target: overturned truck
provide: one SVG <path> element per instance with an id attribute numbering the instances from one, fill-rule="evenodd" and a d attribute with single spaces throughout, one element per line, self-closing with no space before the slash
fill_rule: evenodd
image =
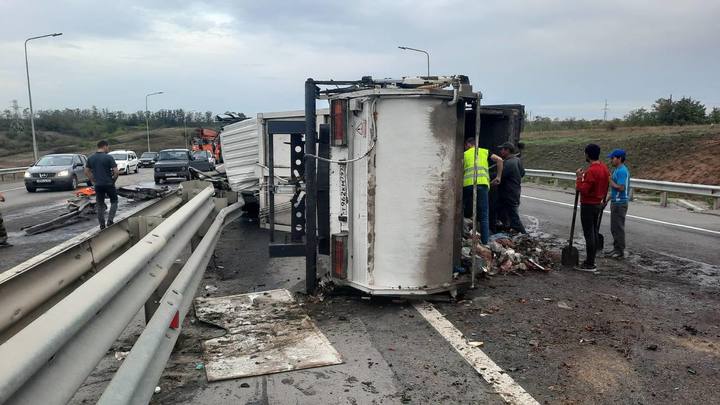
<path id="1" fill-rule="evenodd" d="M 306 289 L 313 292 L 320 276 L 374 295 L 421 295 L 445 292 L 454 293 L 462 281 L 453 277 L 453 269 L 461 264 L 462 212 L 463 140 L 474 135 L 478 125 L 480 145 L 494 153 L 502 142 L 519 143 L 524 113 L 523 105 L 481 106 L 481 93 L 475 92 L 465 75 L 376 80 L 368 77 L 355 81 L 306 81 L 305 111 L 301 114 L 260 114 L 254 122 L 238 123 L 234 129 L 250 129 L 253 135 L 238 144 L 254 145 L 233 159 L 232 131 L 222 133 L 229 181 L 248 198 L 251 192 L 258 198 L 261 220 L 272 232 L 270 254 L 274 256 L 306 256 Z M 243 163 L 242 181 L 233 181 L 233 168 Z M 329 110 L 317 108 L 317 99 L 329 101 Z M 275 237 L 278 219 L 285 234 Z M 285 136 L 280 145 L 283 151 L 278 155 L 278 136 Z M 277 194 L 287 195 L 278 201 Z"/>

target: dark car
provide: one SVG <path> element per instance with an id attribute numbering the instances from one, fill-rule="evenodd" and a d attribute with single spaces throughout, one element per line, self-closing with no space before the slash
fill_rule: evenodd
<path id="1" fill-rule="evenodd" d="M 192 167 L 203 172 L 215 170 L 215 160 L 211 153 L 205 150 L 199 151 L 193 151 L 192 154 L 194 160 L 191 164 Z"/>
<path id="2" fill-rule="evenodd" d="M 139 166 L 142 167 L 153 167 L 158 159 L 158 152 L 143 152 L 139 160 Z"/>
<path id="3" fill-rule="evenodd" d="M 190 151 L 186 149 L 167 149 L 159 152 L 157 161 L 155 162 L 154 171 L 154 175 L 155 183 L 158 184 L 165 180 L 172 179 L 190 180 L 192 177 L 189 168 L 193 159 Z"/>
<path id="4" fill-rule="evenodd" d="M 25 172 L 24 177 L 25 186 L 28 192 L 34 192 L 39 188 L 48 188 L 74 190 L 82 182 L 86 182 L 90 187 L 91 183 L 85 174 L 84 169 L 87 160 L 86 156 L 79 154 L 50 154 L 42 157 Z"/>

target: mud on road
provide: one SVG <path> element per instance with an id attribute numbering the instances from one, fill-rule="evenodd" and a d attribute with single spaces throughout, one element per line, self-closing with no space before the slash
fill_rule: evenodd
<path id="1" fill-rule="evenodd" d="M 600 273 L 595 275 L 566 270 L 500 275 L 482 279 L 475 290 L 465 291 L 457 302 L 435 302 L 436 307 L 470 340 L 483 342 L 482 350 L 540 403 L 563 404 L 598 403 L 643 404 L 720 403 L 720 390 L 714 388 L 720 380 L 720 289 L 717 284 L 720 268 L 644 251 L 623 260 L 599 259 Z M 336 290 L 320 298 L 305 299 L 304 307 L 343 357 L 342 365 L 213 383 L 206 382 L 201 341 L 224 335 L 224 330 L 198 321 L 191 312 L 184 322 L 182 333 L 159 384 L 160 390 L 151 403 L 218 403 L 251 404 L 290 403 L 372 404 L 503 403 L 499 395 L 451 347 L 406 300 L 368 298 L 349 291 Z M 198 292 L 197 296 L 220 296 L 281 288 L 299 291 L 304 287 L 304 261 L 297 258 L 268 259 L 266 232 L 244 219 L 227 226 Z M 141 329 L 141 320 L 132 332 L 116 343 L 72 403 L 94 402 L 120 362 L 113 353 L 128 351 Z"/>

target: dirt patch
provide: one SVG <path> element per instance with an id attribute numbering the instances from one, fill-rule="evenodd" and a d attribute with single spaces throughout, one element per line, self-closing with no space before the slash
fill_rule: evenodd
<path id="1" fill-rule="evenodd" d="M 610 259 L 600 259 L 601 273 L 595 275 L 565 270 L 546 274 L 528 273 L 523 277 L 504 275 L 485 280 L 477 290 L 470 292 L 460 304 L 440 304 L 440 308 L 465 335 L 485 342 L 483 350 L 541 403 L 720 403 L 720 393 L 706 390 L 720 377 L 720 296 L 717 287 L 700 287 L 698 281 L 690 277 L 679 280 L 677 274 L 666 267 L 640 266 L 631 261 L 618 262 Z"/>

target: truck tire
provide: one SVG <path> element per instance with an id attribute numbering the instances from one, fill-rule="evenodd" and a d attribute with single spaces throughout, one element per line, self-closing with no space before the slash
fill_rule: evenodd
<path id="1" fill-rule="evenodd" d="M 31 193 L 35 193 L 36 192 L 36 188 L 28 186 L 26 186 L 26 190 Z"/>

